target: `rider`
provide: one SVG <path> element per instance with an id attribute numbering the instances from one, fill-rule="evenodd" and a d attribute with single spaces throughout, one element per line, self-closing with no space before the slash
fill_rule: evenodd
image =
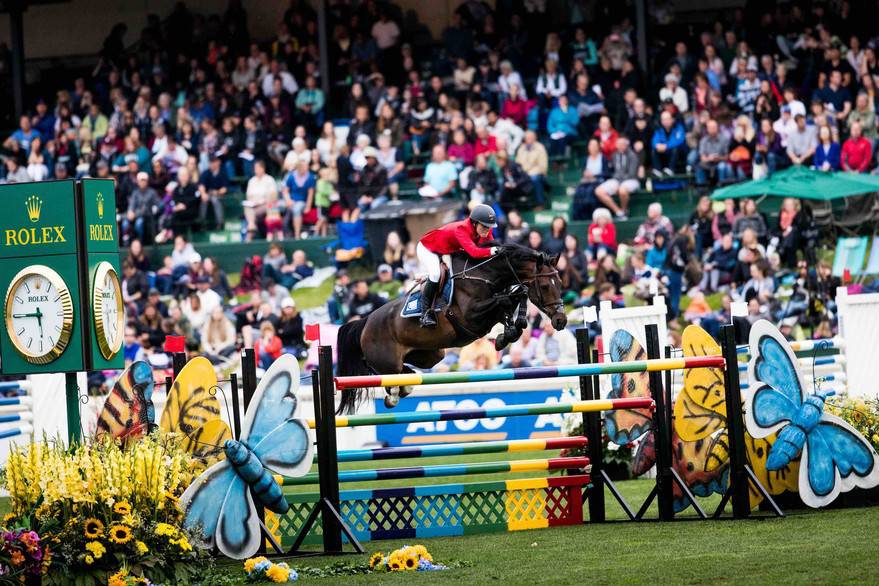
<path id="1" fill-rule="evenodd" d="M 421 326 L 431 328 L 437 325 L 434 309 L 435 296 L 438 292 L 441 273 L 441 255 L 463 251 L 477 259 L 487 258 L 497 253 L 498 247 L 483 248 L 476 245 L 492 241 L 492 228 L 496 227 L 496 214 L 491 206 L 480 203 L 473 208 L 468 219 L 450 223 L 423 236 L 417 246 L 417 256 L 422 265 L 428 269 L 428 279 L 423 290 Z"/>

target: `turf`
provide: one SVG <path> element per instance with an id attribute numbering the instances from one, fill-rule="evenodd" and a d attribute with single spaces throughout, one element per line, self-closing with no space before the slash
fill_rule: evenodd
<path id="1" fill-rule="evenodd" d="M 875 583 L 879 563 L 872 540 L 879 525 L 879 508 L 820 511 L 791 511 L 785 519 L 762 518 L 744 521 L 707 521 L 685 520 L 673 523 L 614 523 L 426 540 L 422 541 L 440 562 L 467 561 L 474 565 L 444 572 L 403 575 L 372 575 L 341 578 L 347 584 L 395 583 L 524 584 L 767 584 L 785 583 L 834 584 Z M 618 483 L 627 498 L 640 503 L 652 486 L 651 481 L 635 480 Z M 324 566 L 341 558 L 290 559 L 294 566 Z M 375 542 L 365 544 L 368 554 L 404 545 L 396 542 Z M 338 583 L 340 578 L 319 579 L 307 578 L 307 582 Z M 367 556 L 343 556 L 344 561 L 366 560 Z M 227 575 L 238 575 L 238 567 L 229 567 Z"/>

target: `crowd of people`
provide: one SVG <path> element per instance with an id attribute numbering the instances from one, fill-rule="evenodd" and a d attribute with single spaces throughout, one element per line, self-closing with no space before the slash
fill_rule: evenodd
<path id="1" fill-rule="evenodd" d="M 493 205 L 500 219 L 498 238 L 557 254 L 567 301 L 577 307 L 607 299 L 623 303 L 625 285 L 634 284 L 634 299 L 668 293 L 671 319 L 697 320 L 711 328 L 727 319 L 730 301 L 747 301 L 753 317 L 763 316 L 820 330 L 832 327 L 833 280 L 823 262 L 797 253 L 818 239 L 807 207 L 788 199 L 772 220 L 752 200 L 716 202 L 701 198 L 688 221 L 675 225 L 663 213 L 660 185 L 675 182 L 698 189 L 769 175 L 792 165 L 867 173 L 876 167 L 877 41 L 850 4 L 794 3 L 784 9 L 737 10 L 691 34 L 652 40 L 648 70 L 636 62 L 635 30 L 623 7 L 605 7 L 601 17 L 575 1 L 559 12 L 542 2 L 462 2 L 437 40 L 411 10 L 405 14 L 392 2 L 329 3 L 329 92 L 324 94 L 315 13 L 308 2 L 292 0 L 272 39 L 251 39 L 242 3 L 232 0 L 223 15 L 194 15 L 181 1 L 164 21 L 153 15 L 132 49 L 125 46 L 125 25 L 114 27 L 92 74 L 37 100 L 2 146 L 1 181 L 16 182 L 86 176 L 115 177 L 122 244 L 131 248 L 124 269 L 131 320 L 130 334 L 144 353 L 160 349 L 163 334 L 183 330 L 193 346 L 219 362 L 242 344 L 256 346 L 263 362 L 285 349 L 303 352 L 302 325 L 288 289 L 313 269 L 300 251 L 288 260 L 278 245 L 253 270 L 247 302 L 239 303 L 215 259 L 201 258 L 186 238 L 194 231 L 226 228 L 229 198 L 240 192 L 241 238 L 274 241 L 337 234 L 345 250 L 363 248 L 361 213 L 398 197 L 440 198 Z M 333 322 L 362 317 L 405 290 L 419 270 L 411 246 L 393 234 L 385 251 L 371 251 L 378 270 L 365 281 L 340 270 L 328 309 Z M 543 232 L 522 220 L 524 210 L 548 208 L 552 199 L 571 198 L 571 219 L 591 222 L 585 233 L 575 233 L 560 216 Z M 618 242 L 616 224 L 629 218 L 632 195 L 647 188 L 656 197 L 632 242 Z M 582 172 L 571 197 L 550 189 L 548 174 L 570 166 L 582 148 Z M 508 360 L 547 363 L 538 346 L 550 334 L 535 320 L 532 337 L 539 348 L 509 350 Z M 174 253 L 159 267 L 149 266 L 141 249 L 152 242 L 174 242 Z M 705 297 L 722 292 L 722 309 L 712 311 Z M 552 354 L 569 347 L 556 339 Z"/>

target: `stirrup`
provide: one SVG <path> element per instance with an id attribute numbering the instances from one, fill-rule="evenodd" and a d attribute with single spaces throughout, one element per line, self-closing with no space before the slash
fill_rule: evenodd
<path id="1" fill-rule="evenodd" d="M 431 308 L 423 312 L 425 313 L 421 316 L 420 323 L 421 327 L 426 328 L 433 328 L 437 326 L 437 323 L 433 308 Z"/>

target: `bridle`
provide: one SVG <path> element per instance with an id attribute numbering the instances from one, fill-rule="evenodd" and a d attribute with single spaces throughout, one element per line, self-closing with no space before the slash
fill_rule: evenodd
<path id="1" fill-rule="evenodd" d="M 499 254 L 490 257 L 472 266 L 468 267 L 470 259 L 465 260 L 464 268 L 460 272 L 452 274 L 451 279 L 472 280 L 491 286 L 497 284 L 489 279 L 467 273 L 490 263 L 499 258 L 503 258 L 507 267 L 519 285 L 530 291 L 533 284 L 540 278 L 546 277 L 551 278 L 560 278 L 558 270 L 541 259 L 536 265 L 540 267 L 548 267 L 547 271 L 539 272 L 525 279 L 520 278 L 518 273 L 513 266 L 508 256 Z M 560 298 L 557 302 L 548 303 L 544 302 L 543 293 L 540 286 L 534 287 L 538 307 L 548 315 L 552 314 L 549 310 L 556 312 L 564 312 L 564 303 Z"/>

